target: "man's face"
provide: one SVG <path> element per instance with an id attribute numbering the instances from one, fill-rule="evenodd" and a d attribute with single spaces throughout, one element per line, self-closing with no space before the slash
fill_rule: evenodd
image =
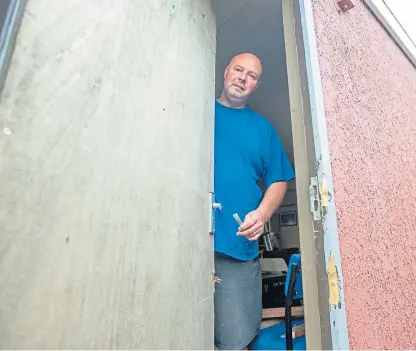
<path id="1" fill-rule="evenodd" d="M 258 58 L 252 55 L 241 55 L 234 58 L 226 69 L 224 76 L 224 89 L 231 98 L 246 100 L 254 92 L 258 85 L 262 69 L 261 63 Z"/>

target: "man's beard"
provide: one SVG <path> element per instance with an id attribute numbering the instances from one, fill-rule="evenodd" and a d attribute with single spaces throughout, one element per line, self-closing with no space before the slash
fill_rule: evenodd
<path id="1" fill-rule="evenodd" d="M 228 95 L 235 98 L 242 98 L 246 95 L 244 95 L 244 91 L 238 91 L 235 87 L 234 89 L 232 85 L 228 90 L 227 88 Z"/>

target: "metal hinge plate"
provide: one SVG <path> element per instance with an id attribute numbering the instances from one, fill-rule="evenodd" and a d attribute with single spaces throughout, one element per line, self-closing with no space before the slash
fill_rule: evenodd
<path id="1" fill-rule="evenodd" d="M 311 212 L 313 216 L 313 221 L 317 221 L 321 219 L 321 203 L 319 193 L 319 186 L 317 177 L 311 177 L 310 180 L 309 190 L 310 202 Z"/>

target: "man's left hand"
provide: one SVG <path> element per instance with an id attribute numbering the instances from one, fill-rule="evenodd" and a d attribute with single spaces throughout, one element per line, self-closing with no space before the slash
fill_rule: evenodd
<path id="1" fill-rule="evenodd" d="M 258 239 L 263 233 L 264 229 L 264 225 L 266 221 L 265 217 L 261 214 L 259 210 L 254 210 L 246 215 L 244 221 L 238 229 L 237 236 L 245 236 L 248 240 L 253 241 Z"/>

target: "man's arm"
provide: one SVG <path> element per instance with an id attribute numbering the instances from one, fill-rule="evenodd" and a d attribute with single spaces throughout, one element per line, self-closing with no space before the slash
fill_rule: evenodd
<path id="1" fill-rule="evenodd" d="M 286 192 L 287 186 L 287 182 L 281 181 L 283 182 L 276 182 L 270 185 L 266 192 L 260 205 L 257 209 L 247 214 L 242 224 L 239 228 L 237 235 L 242 236 L 246 236 L 250 241 L 257 240 L 262 234 L 264 229 L 264 225 L 271 217 L 275 211 L 282 202 L 284 198 Z"/>
<path id="2" fill-rule="evenodd" d="M 278 207 L 279 207 L 283 200 L 286 193 L 287 187 L 287 182 L 276 182 L 270 185 L 267 190 L 259 207 L 258 208 L 259 211 L 265 219 L 265 222 L 268 221 Z"/>

